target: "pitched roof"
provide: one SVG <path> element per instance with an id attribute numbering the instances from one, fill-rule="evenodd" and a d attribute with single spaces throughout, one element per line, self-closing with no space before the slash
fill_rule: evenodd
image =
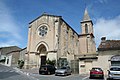
<path id="1" fill-rule="evenodd" d="M 98 48 L 98 51 L 102 51 L 113 50 L 120 50 L 120 40 L 104 40 L 103 42 L 102 40 Z"/>
<path id="2" fill-rule="evenodd" d="M 0 50 L 2 55 L 6 55 L 8 53 L 12 51 L 17 51 L 22 49 L 16 46 L 9 46 L 7 47 L 0 47 Z"/>
<path id="3" fill-rule="evenodd" d="M 63 16 L 54 15 L 46 13 L 43 13 L 43 14 L 35 19 L 28 24 L 31 24 L 32 23 L 41 17 L 44 16 L 57 17 L 58 17 L 64 22 L 66 22 L 64 23 L 68 26 L 78 35 L 78 34 L 66 21 L 61 17 Z"/>
<path id="4" fill-rule="evenodd" d="M 50 14 L 44 12 L 41 16 L 39 16 L 33 20 L 28 24 L 30 24 L 37 20 L 38 19 L 43 16 L 48 16 L 57 17 L 61 17 L 63 16 L 59 16 Z"/>

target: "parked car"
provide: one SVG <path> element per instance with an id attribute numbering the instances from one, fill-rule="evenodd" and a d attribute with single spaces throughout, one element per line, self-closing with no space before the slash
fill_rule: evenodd
<path id="1" fill-rule="evenodd" d="M 54 74 L 56 69 L 53 65 L 42 65 L 39 69 L 39 74 Z"/>
<path id="2" fill-rule="evenodd" d="M 64 66 L 66 67 L 61 67 L 61 68 L 56 70 L 55 73 L 56 77 L 58 75 L 65 76 L 70 75 L 72 72 L 69 66 Z"/>
<path id="3" fill-rule="evenodd" d="M 116 79 L 120 80 L 120 66 L 111 66 L 109 70 L 108 71 L 108 76 L 107 80 Z"/>
<path id="4" fill-rule="evenodd" d="M 103 79 L 104 77 L 104 73 L 102 69 L 98 67 L 93 67 L 90 71 L 90 78 L 89 76 L 90 80 L 92 78 L 99 78 Z"/>

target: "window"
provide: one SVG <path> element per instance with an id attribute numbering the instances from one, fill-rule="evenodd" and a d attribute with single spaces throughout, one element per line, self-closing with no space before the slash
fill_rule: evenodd
<path id="1" fill-rule="evenodd" d="M 88 26 L 89 25 L 85 24 L 85 33 L 88 33 Z"/>
<path id="2" fill-rule="evenodd" d="M 120 68 L 118 67 L 114 67 L 109 70 L 113 71 L 120 71 Z"/>
<path id="3" fill-rule="evenodd" d="M 9 59 L 7 59 L 7 65 L 9 63 Z"/>
<path id="4" fill-rule="evenodd" d="M 46 35 L 48 30 L 47 26 L 42 26 L 39 28 L 39 32 L 38 32 L 41 37 L 42 35 L 42 37 Z"/>

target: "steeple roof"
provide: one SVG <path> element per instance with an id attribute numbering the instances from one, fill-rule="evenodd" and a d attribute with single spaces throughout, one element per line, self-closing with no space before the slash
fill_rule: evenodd
<path id="1" fill-rule="evenodd" d="M 90 21 L 91 20 L 88 14 L 87 8 L 86 7 L 84 14 L 84 16 L 82 22 L 86 21 Z"/>

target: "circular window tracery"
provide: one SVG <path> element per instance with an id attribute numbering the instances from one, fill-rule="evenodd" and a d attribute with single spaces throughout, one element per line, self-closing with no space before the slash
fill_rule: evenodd
<path id="1" fill-rule="evenodd" d="M 47 26 L 41 26 L 39 29 L 39 35 L 43 37 L 44 36 L 46 35 L 48 30 Z"/>

